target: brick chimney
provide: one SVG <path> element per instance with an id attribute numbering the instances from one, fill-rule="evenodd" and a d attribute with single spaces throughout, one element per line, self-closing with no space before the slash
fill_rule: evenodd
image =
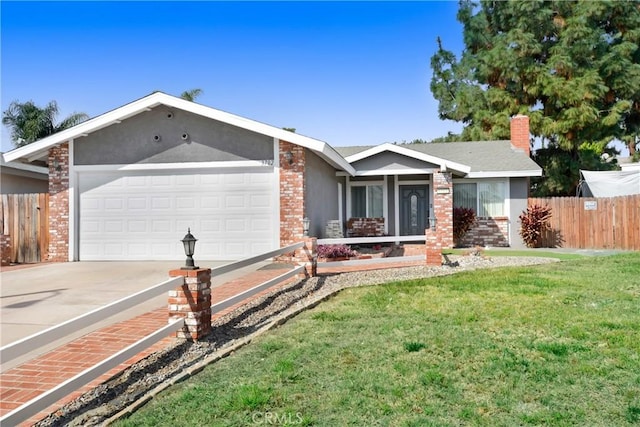
<path id="1" fill-rule="evenodd" d="M 510 124 L 511 144 L 514 148 L 521 149 L 530 157 L 530 142 L 529 121 L 529 117 L 524 115 L 517 115 L 512 118 Z"/>

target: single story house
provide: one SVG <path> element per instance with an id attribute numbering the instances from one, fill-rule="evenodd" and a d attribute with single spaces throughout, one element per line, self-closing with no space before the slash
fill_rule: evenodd
<path id="1" fill-rule="evenodd" d="M 335 147 L 318 140 L 162 93 L 157 92 L 36 142 L 4 154 L 5 161 L 34 162 L 43 161 L 48 165 L 50 201 L 50 259 L 58 261 L 77 260 L 179 260 L 184 257 L 180 240 L 189 227 L 199 241 L 195 252 L 198 259 L 234 260 L 254 255 L 299 241 L 303 236 L 303 217 L 310 219 L 310 236 L 324 237 L 326 223 L 334 219 L 345 223 L 351 218 L 379 218 L 385 233 L 394 236 L 423 235 L 431 216 L 445 246 L 452 246 L 452 204 L 475 208 L 481 218 L 470 243 L 518 246 L 517 217 L 527 207 L 528 177 L 541 175 L 541 169 L 529 158 L 528 116 L 513 118 L 511 141 L 400 145 L 385 144 L 371 147 Z"/>

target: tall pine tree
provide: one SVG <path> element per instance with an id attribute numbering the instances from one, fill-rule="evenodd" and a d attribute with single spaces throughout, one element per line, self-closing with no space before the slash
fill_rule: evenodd
<path id="1" fill-rule="evenodd" d="M 602 154 L 613 139 L 624 141 L 633 156 L 640 139 L 640 3 L 636 1 L 482 1 L 478 3 L 462 0 L 457 17 L 463 26 L 465 48 L 459 60 L 438 41 L 438 50 L 431 60 L 433 72 L 431 90 L 438 101 L 440 118 L 464 122 L 463 138 L 477 140 L 509 138 L 509 117 L 518 114 L 529 115 L 532 135 L 541 138 L 549 151 L 540 155 L 539 163 L 554 160 L 554 154 L 562 153 L 563 164 L 572 163 L 571 169 L 553 168 L 559 176 L 546 175 L 545 180 L 556 180 L 550 183 L 538 182 L 533 189 L 540 195 L 572 194 L 578 180 L 577 171 L 586 161 L 592 169 L 606 168 L 610 165 L 593 162 L 593 153 Z"/>

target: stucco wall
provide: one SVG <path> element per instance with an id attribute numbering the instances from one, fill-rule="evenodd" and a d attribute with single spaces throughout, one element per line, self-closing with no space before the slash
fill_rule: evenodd
<path id="1" fill-rule="evenodd" d="M 255 160 L 273 160 L 273 138 L 180 110 L 174 110 L 162 105 L 151 110 L 137 115 L 92 133 L 86 137 L 76 139 L 74 146 L 74 164 L 79 165 L 114 164 L 159 163 L 222 161 Z M 182 134 L 187 134 L 188 138 L 183 141 Z M 160 140 L 155 140 L 156 135 Z"/>
<path id="2" fill-rule="evenodd" d="M 329 220 L 334 220 L 338 219 L 338 184 L 339 180 L 336 176 L 336 170 L 320 158 L 314 153 L 306 149 L 305 158 L 305 185 L 306 189 L 305 194 L 305 210 L 306 214 L 310 220 L 310 226 L 309 235 L 322 238 L 325 233 L 325 228 Z"/>
<path id="3" fill-rule="evenodd" d="M 510 233 L 511 247 L 516 248 L 525 248 L 526 246 L 522 240 L 519 233 L 521 223 L 518 218 L 521 213 L 527 209 L 529 189 L 529 178 L 510 178 L 510 210 L 509 214 L 510 218 Z"/>
<path id="4" fill-rule="evenodd" d="M 0 177 L 0 194 L 43 193 L 48 193 L 48 179 L 38 179 L 31 177 L 21 176 L 5 173 L 3 172 Z"/>

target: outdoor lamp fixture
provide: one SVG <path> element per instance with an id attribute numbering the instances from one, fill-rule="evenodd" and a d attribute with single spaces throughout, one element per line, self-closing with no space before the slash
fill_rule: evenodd
<path id="1" fill-rule="evenodd" d="M 57 158 L 54 158 L 53 161 L 53 167 L 56 171 L 60 172 L 62 169 L 59 162 Z"/>
<path id="2" fill-rule="evenodd" d="M 429 220 L 430 228 L 435 231 L 436 229 L 436 218 L 435 216 L 433 217 L 429 217 Z"/>
<path id="3" fill-rule="evenodd" d="M 284 157 L 285 159 L 289 164 L 290 166 L 293 162 L 293 155 L 291 151 L 288 151 L 284 153 Z"/>
<path id="4" fill-rule="evenodd" d="M 302 221 L 303 227 L 303 236 L 308 237 L 309 233 L 310 221 L 308 217 L 304 217 Z"/>
<path id="5" fill-rule="evenodd" d="M 187 257 L 185 266 L 180 269 L 185 270 L 195 270 L 200 267 L 195 266 L 193 256 L 195 248 L 195 244 L 197 240 L 190 232 L 190 228 L 188 228 L 188 232 L 182 240 L 181 240 L 184 246 L 184 250 Z"/>

